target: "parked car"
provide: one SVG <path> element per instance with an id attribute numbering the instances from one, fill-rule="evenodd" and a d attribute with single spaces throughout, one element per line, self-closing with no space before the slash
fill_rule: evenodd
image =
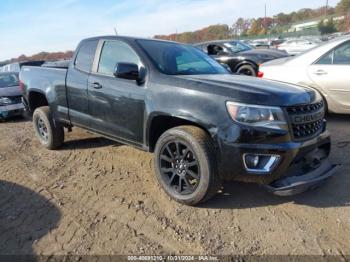
<path id="1" fill-rule="evenodd" d="M 241 74 L 251 76 L 257 76 L 259 69 L 260 64 L 271 60 L 289 56 L 286 52 L 276 50 L 268 49 L 256 49 L 249 45 L 239 41 L 231 40 L 220 40 L 218 41 L 214 41 L 196 44 L 195 46 L 203 51 L 212 57 L 220 63 L 228 65 L 233 73 Z"/>
<path id="2" fill-rule="evenodd" d="M 13 116 L 17 116 L 22 114 L 24 110 L 24 106 L 21 100 L 22 98 L 22 93 L 19 86 L 18 73 L 14 72 L 9 72 L 5 73 L 0 73 L 0 120 L 4 120 L 8 118 Z"/>
<path id="3" fill-rule="evenodd" d="M 283 43 L 278 46 L 278 50 L 282 50 L 287 52 L 290 55 L 297 55 L 306 51 L 310 49 L 319 45 L 322 41 L 314 39 L 315 40 L 303 39 L 291 39 L 293 40 L 289 40 Z"/>
<path id="4" fill-rule="evenodd" d="M 253 40 L 255 41 L 251 41 L 250 45 L 251 45 L 256 48 L 258 49 L 262 48 L 263 49 L 269 49 L 270 47 L 269 41 L 267 40 Z"/>
<path id="5" fill-rule="evenodd" d="M 329 112 L 350 114 L 350 35 L 332 40 L 305 53 L 296 57 L 276 60 L 263 64 L 260 69 L 260 76 L 266 78 L 311 87 L 317 89 L 323 96 L 327 102 Z"/>
<path id="6" fill-rule="evenodd" d="M 283 39 L 275 39 L 270 41 L 270 46 L 271 48 L 275 48 L 278 49 L 280 45 L 284 43 L 286 41 Z"/>
<path id="7" fill-rule="evenodd" d="M 154 153 L 156 177 L 165 191 L 175 200 L 193 206 L 215 195 L 223 180 L 237 180 L 261 183 L 270 191 L 279 195 L 288 195 L 302 192 L 315 186 L 333 175 L 336 167 L 329 163 L 330 137 L 325 124 L 323 99 L 317 91 L 292 85 L 232 74 L 214 60 L 193 46 L 158 40 L 111 36 L 86 39 L 80 43 L 68 68 L 34 67 L 24 67 L 19 75 L 24 87 L 24 96 L 27 106 L 33 113 L 34 130 L 41 144 L 49 149 L 57 149 L 64 141 L 64 128 L 81 127 L 109 138 Z"/>

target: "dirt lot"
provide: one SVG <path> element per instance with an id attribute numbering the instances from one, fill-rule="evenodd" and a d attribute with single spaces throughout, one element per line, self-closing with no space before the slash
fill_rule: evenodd
<path id="1" fill-rule="evenodd" d="M 155 183 L 152 166 L 152 155 L 100 138 L 78 129 L 67 135 L 65 147 L 55 152 L 44 150 L 34 137 L 31 122 L 17 120 L 0 124 L 0 254 L 191 254 L 331 254 L 350 255 L 350 117 L 331 116 L 329 120 L 329 127 L 333 134 L 332 162 L 343 164 L 337 176 L 318 189 L 295 197 L 281 198 L 269 194 L 256 185 L 233 183 L 227 184 L 222 193 L 206 204 L 196 208 L 183 206 L 169 199 Z"/>

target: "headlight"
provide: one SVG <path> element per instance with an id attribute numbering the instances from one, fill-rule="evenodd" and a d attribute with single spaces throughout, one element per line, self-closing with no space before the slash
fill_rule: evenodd
<path id="1" fill-rule="evenodd" d="M 287 123 L 283 112 L 281 108 L 277 107 L 264 106 L 256 105 L 251 105 L 232 102 L 227 102 L 226 106 L 229 113 L 232 119 L 237 122 L 246 125 L 257 127 L 264 127 L 273 129 L 284 130 L 288 130 Z"/>
<path id="2" fill-rule="evenodd" d="M 7 97 L 0 97 L 0 105 L 4 105 L 2 106 L 10 104 L 13 102 Z"/>

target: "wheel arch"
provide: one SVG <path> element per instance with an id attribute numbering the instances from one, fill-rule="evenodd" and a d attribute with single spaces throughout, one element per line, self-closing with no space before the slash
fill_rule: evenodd
<path id="1" fill-rule="evenodd" d="M 36 108 L 43 106 L 49 106 L 48 100 L 45 94 L 41 91 L 35 90 L 33 90 L 29 92 L 28 97 L 28 102 L 29 110 L 32 112 L 34 112 Z"/>
<path id="2" fill-rule="evenodd" d="M 186 118 L 175 116 L 164 114 L 159 114 L 152 117 L 148 123 L 147 127 L 146 138 L 146 142 L 148 146 L 150 152 L 154 152 L 155 146 L 159 138 L 163 133 L 172 128 L 185 125 L 190 125 L 195 126 L 204 130 L 211 138 L 212 136 L 208 129 L 204 124 L 200 123 L 195 119 L 191 118 Z"/>
<path id="3" fill-rule="evenodd" d="M 237 71 L 241 66 L 248 65 L 252 66 L 256 71 L 257 73 L 258 69 L 258 65 L 253 61 L 249 60 L 246 60 L 242 61 L 235 66 L 235 70 L 233 71 L 237 72 Z"/>

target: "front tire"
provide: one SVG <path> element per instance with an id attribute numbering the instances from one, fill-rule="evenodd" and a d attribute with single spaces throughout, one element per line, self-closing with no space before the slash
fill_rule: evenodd
<path id="1" fill-rule="evenodd" d="M 256 70 L 254 69 L 252 65 L 242 65 L 244 66 L 240 66 L 237 70 L 237 73 L 243 75 L 251 76 L 255 77 L 257 74 Z"/>
<path id="2" fill-rule="evenodd" d="M 42 145 L 48 149 L 53 150 L 59 148 L 63 144 L 64 140 L 64 129 L 62 125 L 58 123 L 55 123 L 52 117 L 50 110 L 48 106 L 43 106 L 45 107 L 40 107 L 35 110 L 33 114 L 33 123 L 36 135 Z"/>
<path id="3" fill-rule="evenodd" d="M 217 193 L 220 185 L 220 181 L 217 168 L 216 156 L 213 142 L 209 135 L 203 130 L 197 127 L 191 126 L 181 126 L 167 130 L 158 140 L 155 149 L 155 163 L 156 175 L 159 183 L 168 195 L 176 201 L 188 205 L 196 205 L 209 199 Z"/>

